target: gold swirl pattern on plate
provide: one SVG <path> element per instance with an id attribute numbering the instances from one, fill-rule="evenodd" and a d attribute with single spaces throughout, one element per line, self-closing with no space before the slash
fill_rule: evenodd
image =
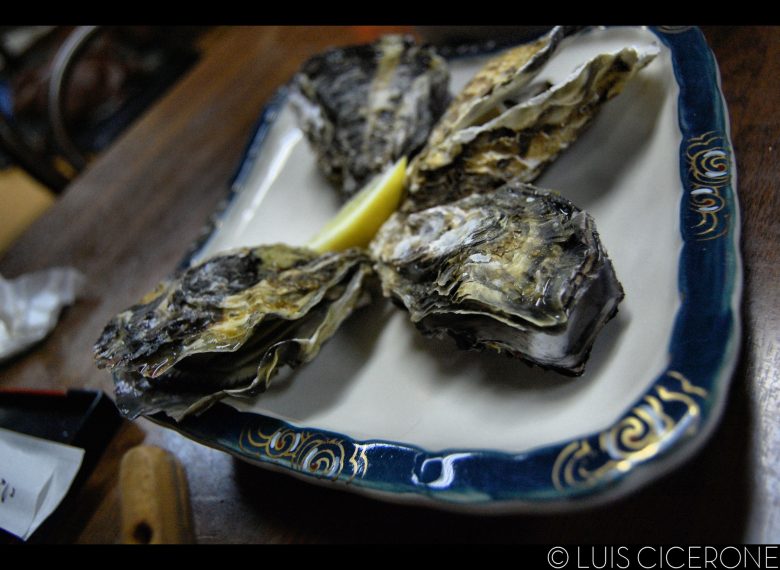
<path id="1" fill-rule="evenodd" d="M 629 413 L 610 428 L 598 434 L 597 442 L 593 442 L 593 438 L 577 440 L 566 446 L 559 454 L 553 466 L 552 478 L 555 489 L 562 491 L 568 488 L 591 487 L 622 472 L 627 472 L 636 464 L 646 461 L 659 453 L 667 442 L 681 434 L 692 435 L 698 430 L 702 412 L 697 400 L 707 396 L 707 391 L 691 383 L 687 378 L 677 371 L 668 371 L 664 377 L 674 381 L 672 387 L 659 382 Z M 673 413 L 671 408 L 683 406 L 684 413 Z"/>
<path id="2" fill-rule="evenodd" d="M 291 469 L 319 477 L 336 480 L 345 473 L 351 480 L 358 476 L 363 477 L 368 467 L 368 460 L 365 447 L 347 443 L 338 438 L 311 431 L 299 431 L 288 428 L 280 428 L 269 434 L 263 433 L 261 428 L 251 426 L 244 429 L 239 439 L 239 446 L 241 450 L 250 455 L 269 459 L 273 462 L 288 465 Z M 350 455 L 349 448 L 353 448 Z"/>
<path id="3" fill-rule="evenodd" d="M 712 240 L 727 234 L 730 214 L 725 208 L 727 202 L 719 192 L 731 182 L 731 155 L 724 136 L 716 132 L 709 132 L 689 140 L 686 152 L 689 178 L 691 185 L 689 207 L 700 216 L 700 220 L 694 227 L 698 241 Z"/>

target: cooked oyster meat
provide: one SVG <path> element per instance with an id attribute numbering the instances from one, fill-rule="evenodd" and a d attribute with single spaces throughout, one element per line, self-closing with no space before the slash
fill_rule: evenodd
<path id="1" fill-rule="evenodd" d="M 397 160 L 417 152 L 424 144 L 433 126 L 444 111 L 449 101 L 449 71 L 445 60 L 438 55 L 432 47 L 417 45 L 411 38 L 393 35 L 383 37 L 374 43 L 329 50 L 308 60 L 293 79 L 290 100 L 300 125 L 317 156 L 318 165 L 327 178 L 348 197 Z"/>
<path id="2" fill-rule="evenodd" d="M 496 350 L 569 375 L 581 375 L 598 332 L 615 313 L 624 294 L 590 216 L 559 195 L 514 182 L 487 193 L 471 195 L 454 202 L 411 213 L 396 212 L 382 228 L 370 247 L 385 295 L 406 307 L 415 325 L 427 336 L 452 335 L 461 349 Z"/>
<path id="3" fill-rule="evenodd" d="M 114 370 L 117 405 L 129 417 L 163 411 L 177 419 L 204 408 L 226 395 L 249 396 L 265 390 L 274 374 L 284 365 L 295 366 L 310 361 L 351 312 L 366 301 L 365 279 L 372 271 L 365 251 L 352 249 L 337 253 L 319 254 L 307 249 L 277 244 L 236 250 L 219 255 L 190 268 L 160 285 L 136 305 L 119 314 L 108 323 L 93 349 L 98 366 Z"/>
<path id="4" fill-rule="evenodd" d="M 428 142 L 409 167 L 408 198 L 401 208 L 405 211 L 413 211 L 448 202 L 473 193 L 489 191 L 509 181 L 530 182 L 583 132 L 606 102 L 620 93 L 628 81 L 657 55 L 657 48 L 627 47 L 613 53 L 600 54 L 579 67 L 560 83 L 532 82 L 557 48 L 562 32 L 557 28 L 536 42 L 506 52 L 483 67 L 455 100 L 433 132 Z"/>

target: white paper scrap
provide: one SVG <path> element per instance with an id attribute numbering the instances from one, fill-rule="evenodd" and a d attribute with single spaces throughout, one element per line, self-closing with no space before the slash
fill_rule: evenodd
<path id="1" fill-rule="evenodd" d="M 0 527 L 24 540 L 28 539 L 35 531 L 55 510 L 67 493 L 80 468 L 85 451 L 82 449 L 0 428 Z"/>
<path id="2" fill-rule="evenodd" d="M 61 311 L 64 307 L 73 303 L 76 297 L 85 285 L 85 277 L 74 268 L 63 267 L 49 269 L 21 276 L 15 279 L 7 280 L 0 274 L 0 361 L 13 356 L 46 337 L 57 323 Z"/>

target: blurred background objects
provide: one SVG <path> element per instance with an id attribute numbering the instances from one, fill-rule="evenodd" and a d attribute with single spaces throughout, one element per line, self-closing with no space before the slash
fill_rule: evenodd
<path id="1" fill-rule="evenodd" d="M 198 59 L 216 28 L 194 26 L 138 26 L 116 27 L 84 26 L 0 26 L 0 253 L 36 218 L 45 210 L 89 162 L 104 150 L 152 103 L 182 76 Z"/>
<path id="2" fill-rule="evenodd" d="M 0 256 L 20 234 L 64 192 L 71 181 L 170 87 L 229 30 L 221 26 L 0 26 Z M 411 34 L 419 40 L 438 45 L 443 51 L 460 44 L 504 43 L 539 35 L 546 27 L 512 26 L 352 26 L 348 34 L 351 43 L 369 43 L 384 34 Z M 310 30 L 316 36 L 318 27 Z"/>

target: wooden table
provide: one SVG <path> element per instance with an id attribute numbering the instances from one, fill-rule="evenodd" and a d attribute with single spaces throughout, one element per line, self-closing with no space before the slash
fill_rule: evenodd
<path id="1" fill-rule="evenodd" d="M 184 463 L 189 479 L 198 541 L 203 543 L 376 542 L 510 542 L 649 543 L 778 542 L 780 538 L 780 354 L 779 253 L 780 187 L 775 160 L 780 142 L 780 30 L 769 28 L 705 28 L 705 33 L 718 59 L 731 116 L 732 137 L 738 163 L 745 273 L 743 350 L 722 424 L 705 448 L 685 466 L 634 495 L 608 506 L 566 516 L 473 517 L 392 505 L 304 483 L 285 475 L 255 468 L 144 420 L 124 425 L 79 496 L 79 505 L 55 542 L 116 543 L 118 530 L 116 475 L 122 452 L 142 441 L 170 450 Z M 84 272 L 90 283 L 85 297 L 67 311 L 53 334 L 28 354 L 0 368 L 0 387 L 87 387 L 112 392 L 110 375 L 93 367 L 90 348 L 108 319 L 148 290 L 180 260 L 223 197 L 264 103 L 309 55 L 329 45 L 366 40 L 366 30 L 334 28 L 228 28 L 199 64 L 72 185 L 58 203 L 25 233 L 0 262 L 0 271 L 6 278 L 57 265 L 72 265 Z"/>

